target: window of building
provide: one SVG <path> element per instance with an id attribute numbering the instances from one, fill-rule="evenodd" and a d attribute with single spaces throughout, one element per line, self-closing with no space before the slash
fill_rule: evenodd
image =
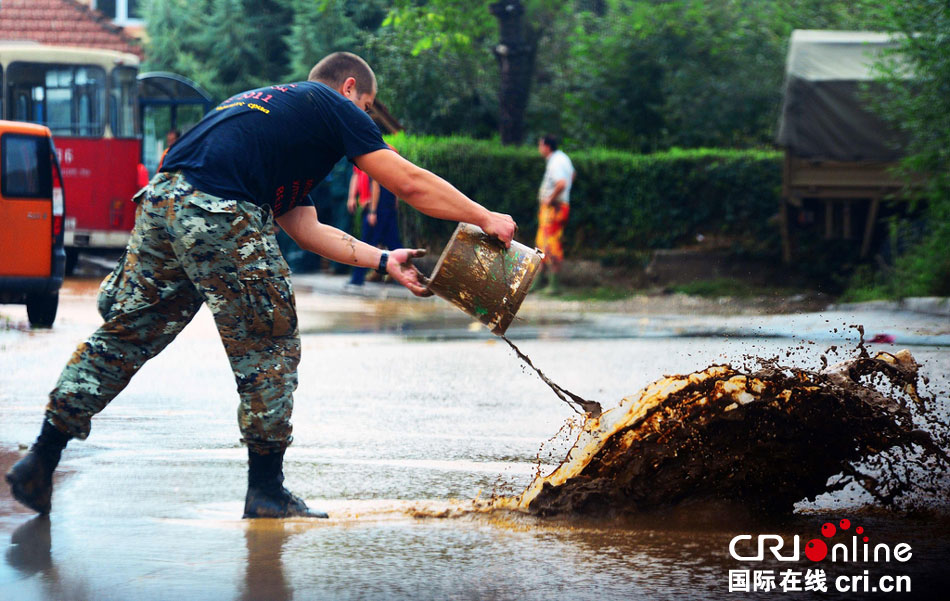
<path id="1" fill-rule="evenodd" d="M 109 17 L 116 23 L 120 25 L 129 25 L 142 24 L 145 0 L 92 0 L 92 7 Z"/>

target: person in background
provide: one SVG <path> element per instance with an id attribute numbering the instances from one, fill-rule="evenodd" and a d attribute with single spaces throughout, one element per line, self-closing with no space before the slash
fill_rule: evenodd
<path id="1" fill-rule="evenodd" d="M 353 220 L 346 208 L 350 178 L 351 164 L 345 159 L 341 159 L 333 168 L 324 181 L 311 195 L 315 203 L 318 215 L 321 221 L 349 234 L 353 232 Z M 340 275 L 350 272 L 350 266 L 343 263 L 329 261 L 331 272 Z"/>
<path id="2" fill-rule="evenodd" d="M 551 294 L 556 294 L 560 291 L 558 279 L 564 256 L 562 240 L 564 227 L 570 213 L 570 192 L 576 173 L 569 157 L 562 151 L 558 149 L 558 140 L 554 135 L 546 134 L 538 140 L 538 151 L 546 159 L 546 166 L 538 194 L 539 207 L 536 246 L 544 252 L 541 277 L 547 276 L 547 286 L 544 291 Z"/>
<path id="3" fill-rule="evenodd" d="M 354 230 L 358 230 L 359 237 L 362 242 L 366 242 L 373 236 L 372 227 L 368 222 L 368 207 L 373 201 L 374 193 L 378 198 L 379 188 L 378 183 L 374 182 L 365 172 L 354 166 L 351 174 L 348 197 L 346 206 L 349 213 L 354 216 Z M 352 268 L 348 286 L 362 286 L 365 278 L 365 270 L 358 273 L 356 268 Z"/>
<path id="4" fill-rule="evenodd" d="M 352 228 L 352 221 L 348 216 L 346 208 L 347 192 L 349 182 L 350 162 L 342 158 L 321 183 L 310 192 L 310 201 L 315 205 L 320 222 L 333 226 L 348 234 Z M 320 255 L 301 249 L 288 234 L 278 227 L 276 235 L 281 252 L 293 273 L 315 273 L 324 268 L 324 263 Z M 350 266 L 327 260 L 327 268 L 338 274 L 349 273 Z"/>
<path id="5" fill-rule="evenodd" d="M 371 191 L 369 201 L 364 208 L 363 215 L 361 240 L 369 245 L 380 248 L 393 249 L 400 248 L 402 244 L 398 227 L 398 200 L 394 194 L 374 180 L 370 180 Z M 367 268 L 358 266 L 353 268 L 349 284 L 357 286 L 362 286 L 366 278 Z M 390 144 L 390 149 L 397 152 Z"/>
<path id="6" fill-rule="evenodd" d="M 125 254 L 101 286 L 97 304 L 105 323 L 75 350 L 50 394 L 40 434 L 30 449 L 5 475 L 15 500 L 44 515 L 51 510 L 53 473 L 69 440 L 88 437 L 93 419 L 125 388 L 142 366 L 174 340 L 204 304 L 210 309 L 230 362 L 239 397 L 238 424 L 248 452 L 248 482 L 244 518 L 327 517 L 326 513 L 314 511 L 284 487 L 283 458 L 292 438 L 293 394 L 297 386 L 301 343 L 289 269 L 278 248 L 273 231 L 275 221 L 303 249 L 349 265 L 374 267 L 421 297 L 430 294 L 410 260 L 425 253 L 415 249 L 381 251 L 319 221 L 309 192 L 343 156 L 429 217 L 474 223 L 509 247 L 516 227 L 513 219 L 474 202 L 442 178 L 411 163 L 388 148 L 368 112 L 377 94 L 376 76 L 364 60 L 353 54 L 338 51 L 317 62 L 307 81 L 275 85 L 236 94 L 211 111 L 170 147 L 161 171 L 134 198 L 137 218 Z M 407 368 L 410 357 L 378 357 L 384 373 Z"/>
<path id="7" fill-rule="evenodd" d="M 165 142 L 165 148 L 159 161 L 158 171 L 161 171 L 165 159 L 171 147 L 181 136 L 180 130 L 176 129 L 171 129 L 166 133 Z M 146 182 L 143 186 L 148 184 Z"/>

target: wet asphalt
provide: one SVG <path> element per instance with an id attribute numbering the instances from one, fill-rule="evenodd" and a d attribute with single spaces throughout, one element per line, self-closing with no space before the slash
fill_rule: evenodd
<path id="1" fill-rule="evenodd" d="M 211 317 L 204 309 L 182 335 L 135 377 L 127 389 L 95 420 L 89 440 L 71 442 L 57 472 L 52 515 L 38 518 L 13 501 L 0 483 L 0 599 L 635 599 L 728 598 L 729 571 L 745 567 L 728 555 L 730 539 L 759 527 L 751 515 L 703 508 L 619 523 L 544 521 L 520 514 L 470 512 L 473 498 L 521 492 L 537 469 L 556 465 L 570 444 L 569 435 L 552 438 L 572 412 L 500 342 L 465 315 L 438 299 L 415 300 L 385 285 L 349 293 L 339 278 L 299 278 L 296 284 L 304 350 L 294 416 L 294 445 L 287 451 L 286 486 L 332 516 L 329 520 L 240 520 L 245 481 L 245 452 L 238 442 L 235 386 Z M 544 302 L 529 298 L 508 335 L 558 384 L 609 408 L 662 375 L 694 371 L 716 362 L 742 362 L 745 355 L 774 356 L 807 368 L 850 355 L 860 338 L 854 324 L 863 324 L 867 339 L 886 334 L 895 342 L 872 344 L 877 349 L 911 348 L 938 399 L 950 399 L 950 320 L 945 316 L 881 308 L 843 308 L 799 315 L 714 315 L 606 312 L 584 304 Z M 75 346 L 97 326 L 94 279 L 69 280 L 53 330 L 29 331 L 23 307 L 0 305 L 0 470 L 5 472 L 37 434 L 46 396 Z M 829 574 L 909 572 L 916 586 L 909 599 L 947 586 L 943 565 L 950 546 L 950 522 L 944 513 L 895 516 L 868 505 L 866 496 L 831 495 L 801 505 L 798 515 L 770 527 L 787 536 L 810 537 L 824 521 L 849 516 L 890 542 L 911 541 L 915 557 L 905 565 L 829 566 Z M 889 598 L 869 593 L 831 594 L 830 598 Z M 768 563 L 768 568 L 805 570 L 813 565 Z"/>

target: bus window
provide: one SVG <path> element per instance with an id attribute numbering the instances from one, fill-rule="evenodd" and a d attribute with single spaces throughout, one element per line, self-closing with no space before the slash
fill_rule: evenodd
<path id="1" fill-rule="evenodd" d="M 22 121 L 32 121 L 32 103 L 27 93 L 20 91 L 22 92 L 17 92 L 11 102 L 15 108 L 14 113 L 11 117 L 13 120 Z"/>
<path id="2" fill-rule="evenodd" d="M 104 133 L 105 93 L 105 74 L 103 69 L 98 67 L 15 62 L 8 67 L 8 98 L 17 119 L 47 125 L 55 135 L 101 137 Z"/>
<path id="3" fill-rule="evenodd" d="M 74 132 L 81 136 L 101 136 L 104 132 L 105 77 L 101 70 L 89 67 L 76 67 L 74 71 L 73 102 L 73 108 L 76 115 Z"/>
<path id="4" fill-rule="evenodd" d="M 60 69 L 52 68 L 46 71 L 45 84 L 47 121 L 46 125 L 51 129 L 53 134 L 69 135 L 73 133 L 72 120 L 72 69 L 67 67 Z"/>
<path id="5" fill-rule="evenodd" d="M 136 114 L 137 82 L 137 69 L 128 67 L 117 67 L 112 71 L 110 86 L 110 124 L 113 136 L 121 138 L 135 138 L 138 132 Z"/>

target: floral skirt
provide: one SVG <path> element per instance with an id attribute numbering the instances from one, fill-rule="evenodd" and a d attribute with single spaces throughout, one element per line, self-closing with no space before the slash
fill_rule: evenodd
<path id="1" fill-rule="evenodd" d="M 562 261 L 564 256 L 562 242 L 563 231 L 570 211 L 569 203 L 554 203 L 547 205 L 541 205 L 539 209 L 538 226 L 535 245 L 545 253 L 545 261 L 551 261 L 558 262 Z"/>

